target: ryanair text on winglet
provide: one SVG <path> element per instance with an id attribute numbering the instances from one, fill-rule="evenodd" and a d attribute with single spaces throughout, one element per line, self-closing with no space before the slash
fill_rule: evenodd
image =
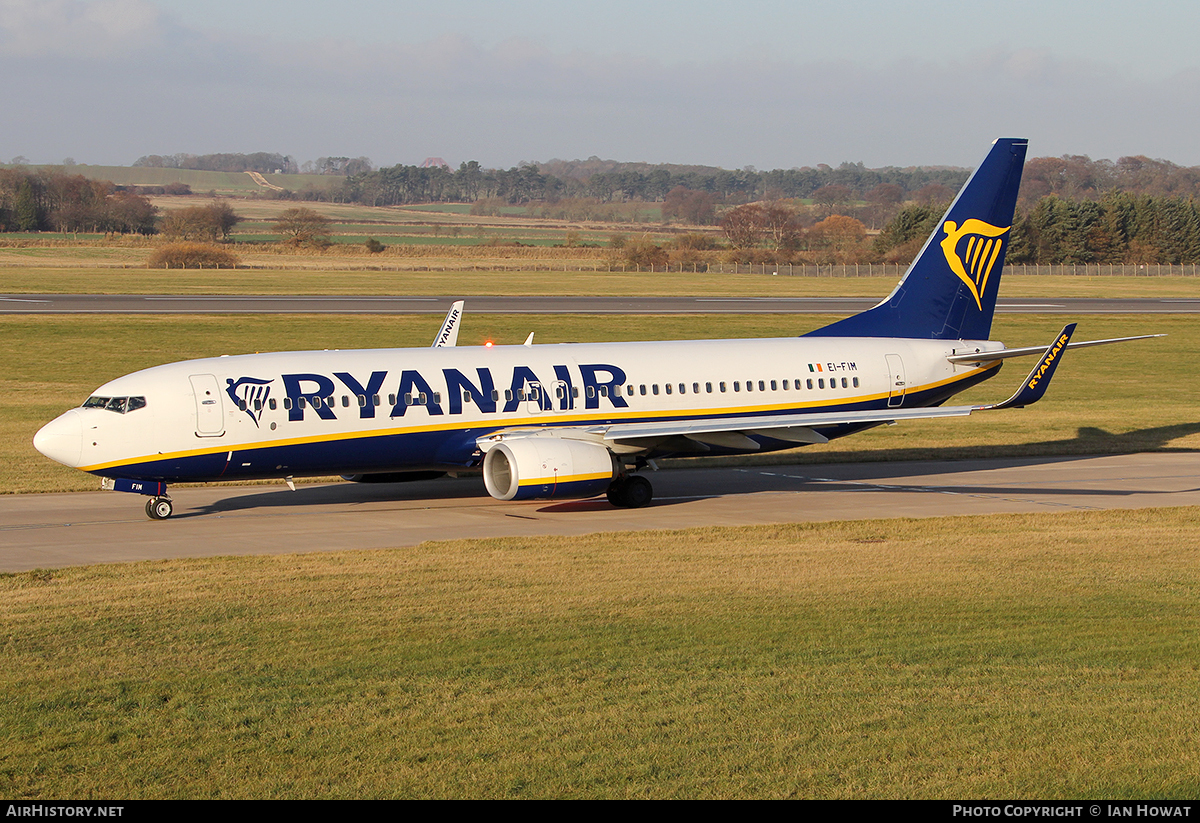
<path id="1" fill-rule="evenodd" d="M 1028 384 L 1029 389 L 1035 389 L 1041 378 L 1051 366 L 1051 364 L 1059 354 L 1069 339 L 1069 335 L 1063 334 L 1053 346 L 1049 353 L 1045 355 L 1043 361 L 1037 370 L 1033 374 Z"/>

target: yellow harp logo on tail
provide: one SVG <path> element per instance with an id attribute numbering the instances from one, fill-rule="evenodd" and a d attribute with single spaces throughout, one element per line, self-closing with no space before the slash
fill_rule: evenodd
<path id="1" fill-rule="evenodd" d="M 985 290 L 990 275 L 1002 248 L 1005 235 L 1012 226 L 1001 228 L 973 218 L 965 221 L 959 228 L 954 221 L 946 221 L 943 226 L 946 236 L 940 243 L 945 257 L 952 271 L 968 286 L 976 301 L 978 309 L 982 310 L 981 295 Z M 960 254 L 959 246 L 964 237 L 967 241 Z"/>

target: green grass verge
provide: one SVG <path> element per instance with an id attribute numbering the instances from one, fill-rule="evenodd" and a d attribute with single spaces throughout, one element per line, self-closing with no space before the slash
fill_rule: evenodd
<path id="1" fill-rule="evenodd" d="M 1195 631 L 1200 511 L 1194 508 L 838 523 L 436 543 L 389 551 L 151 562 L 0 575 L 0 794 L 10 799 L 447 797 L 768 798 L 1188 798 L 1200 795 L 1200 638 Z"/>
<path id="2" fill-rule="evenodd" d="M 746 297 L 795 297 L 820 296 L 884 298 L 897 283 L 894 277 L 800 277 L 742 274 L 600 272 L 559 269 L 555 271 L 471 271 L 471 266 L 522 265 L 520 260 L 482 260 L 438 258 L 431 247 L 431 259 L 394 258 L 383 255 L 355 258 L 355 265 L 397 266 L 420 265 L 451 270 L 423 271 L 378 271 L 326 269 L 289 269 L 287 256 L 259 256 L 278 268 L 228 271 L 199 270 L 173 271 L 143 269 L 149 249 L 93 249 L 89 251 L 92 261 L 127 259 L 131 269 L 116 269 L 95 264 L 63 267 L 56 248 L 0 249 L 0 293 L 297 294 L 429 295 L 448 296 L 542 295 L 664 296 L 691 295 Z M 1171 277 L 1147 278 L 1030 276 L 1005 278 L 1000 299 L 1019 297 L 1162 298 L 1200 299 L 1200 278 Z M 256 254 L 254 248 L 231 250 L 243 256 Z M 4 266 L 5 259 L 25 260 L 28 264 Z M 475 239 L 457 238 L 459 244 L 472 245 Z M 550 261 L 535 261 L 538 266 L 554 264 Z"/>
<path id="3" fill-rule="evenodd" d="M 1061 454 L 1088 454 L 1200 448 L 1199 391 L 1191 367 L 1200 357 L 1200 336 L 1194 316 L 1085 316 L 1076 338 L 1097 339 L 1155 332 L 1169 332 L 1169 338 L 1069 353 L 1047 397 L 1032 409 L 980 414 L 965 419 L 917 421 L 876 429 L 823 446 L 752 458 L 756 462 L 958 458 Z M 94 477 L 54 464 L 32 449 L 32 436 L 41 425 L 84 400 L 100 383 L 140 369 L 185 359 L 260 351 L 428 346 L 442 319 L 435 316 L 356 316 L 238 315 L 234 316 L 0 316 L 8 366 L 0 375 L 0 492 L 63 491 L 96 488 Z M 531 330 L 537 342 L 760 337 L 796 335 L 829 322 L 829 317 L 773 315 L 755 316 L 538 316 L 472 315 L 467 309 L 459 344 L 520 343 Z M 999 315 L 993 335 L 1013 346 L 1045 344 L 1066 320 L 1048 315 Z M 997 378 L 960 396 L 962 402 L 998 401 L 1008 396 L 1033 363 L 1012 363 Z"/>

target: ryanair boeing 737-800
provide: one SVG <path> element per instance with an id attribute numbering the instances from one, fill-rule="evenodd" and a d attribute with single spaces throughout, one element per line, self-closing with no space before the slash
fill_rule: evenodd
<path id="1" fill-rule="evenodd" d="M 38 432 L 33 443 L 46 457 L 100 476 L 105 488 L 147 495 L 147 515 L 162 520 L 172 513 L 169 483 L 332 475 L 370 481 L 481 469 L 488 493 L 499 499 L 585 497 L 604 493 L 617 506 L 638 507 L 651 502 L 651 485 L 638 471 L 655 457 L 768 451 L 824 442 L 884 423 L 1027 405 L 1040 399 L 1065 349 L 1116 341 L 1069 342 L 1074 325 L 1066 327 L 1046 348 L 1010 349 L 988 339 L 1027 145 L 1025 140 L 999 139 L 964 186 L 893 293 L 874 308 L 796 338 L 731 340 L 464 347 L 455 346 L 463 305 L 456 302 L 431 348 L 266 353 L 195 360 L 156 367 L 112 380 Z M 1016 394 L 1003 402 L 986 406 L 942 406 L 954 395 L 995 375 L 1006 357 L 1042 355 Z"/>

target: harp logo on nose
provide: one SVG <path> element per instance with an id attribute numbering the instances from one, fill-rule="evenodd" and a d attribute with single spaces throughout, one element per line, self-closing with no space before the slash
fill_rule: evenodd
<path id="1" fill-rule="evenodd" d="M 227 387 L 226 392 L 236 405 L 242 410 L 258 425 L 261 419 L 266 402 L 270 394 L 270 384 L 274 379 L 262 379 L 250 377 L 242 377 L 235 381 L 230 378 L 226 378 Z"/>

